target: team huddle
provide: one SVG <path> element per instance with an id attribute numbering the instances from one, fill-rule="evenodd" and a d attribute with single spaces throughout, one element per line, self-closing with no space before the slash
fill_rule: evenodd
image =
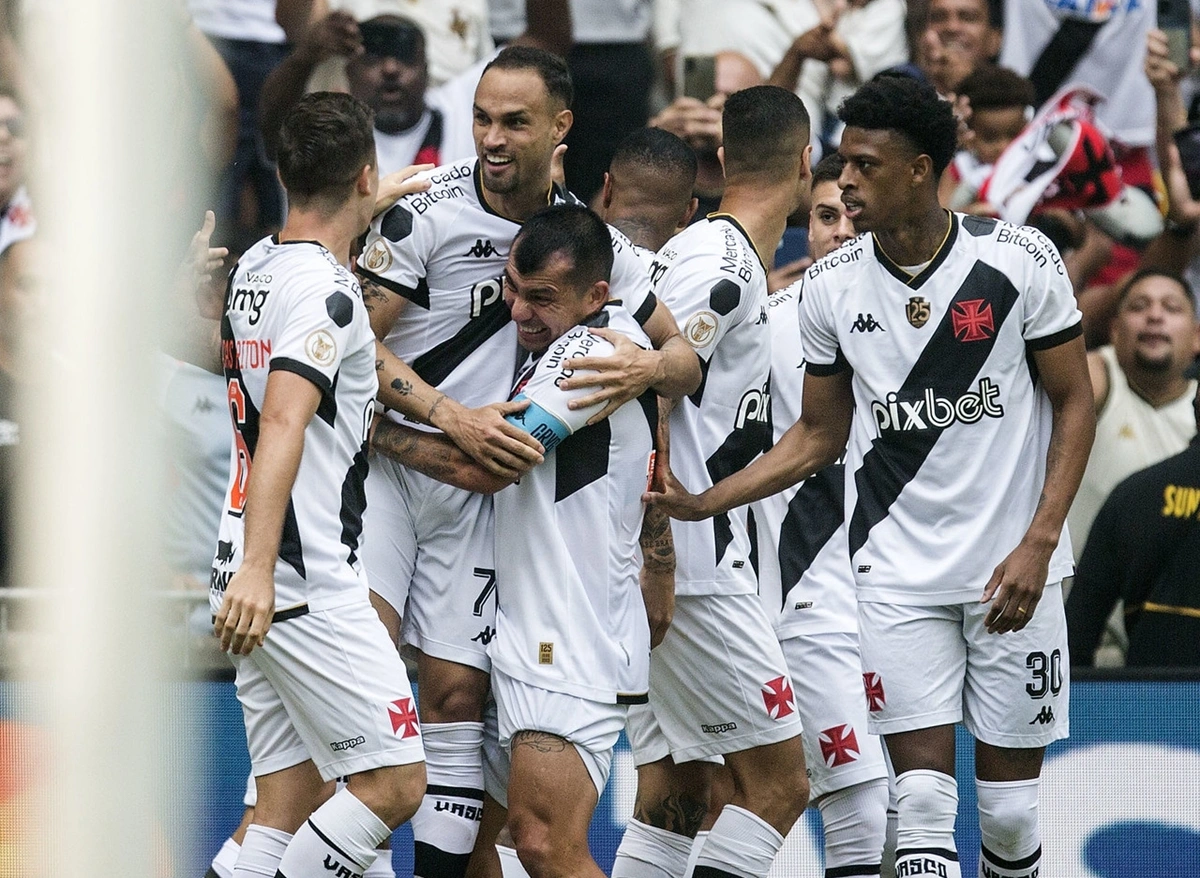
<path id="1" fill-rule="evenodd" d="M 1069 684 L 1060 580 L 1072 570 L 1064 521 L 1089 451 L 1095 415 L 1074 295 L 1056 250 L 1039 232 L 940 209 L 937 182 L 954 152 L 958 125 L 950 105 L 911 78 L 880 76 L 845 101 L 839 114 L 846 127 L 839 151 L 810 168 L 809 119 L 799 97 L 765 85 L 731 94 L 722 110 L 724 189 L 719 211 L 692 223 L 695 159 L 687 145 L 663 131 L 636 132 L 617 150 L 596 214 L 554 182 L 556 150 L 571 125 L 571 80 L 563 61 L 541 50 L 511 46 L 487 66 L 474 96 L 476 158 L 426 171 L 381 194 L 368 109 L 349 95 L 311 94 L 283 122 L 278 162 L 290 209 L 282 232 L 251 247 L 230 276 L 221 340 L 236 445 L 210 590 L 217 634 L 235 662 L 257 794 L 233 874 L 294 877 L 368 874 L 394 828 L 412 820 L 416 876 L 603 875 L 588 851 L 588 828 L 624 729 L 638 769 L 637 799 L 611 874 L 619 878 L 764 877 L 809 799 L 822 811 L 826 876 L 958 875 L 953 725 L 962 721 L 975 738 L 983 876 L 1034 878 L 1039 872 L 1038 782 L 1045 745 L 1067 735 Z M 767 273 L 790 216 L 807 207 L 812 265 L 797 284 L 768 294 Z M 416 658 L 419 705 L 397 647 Z"/>

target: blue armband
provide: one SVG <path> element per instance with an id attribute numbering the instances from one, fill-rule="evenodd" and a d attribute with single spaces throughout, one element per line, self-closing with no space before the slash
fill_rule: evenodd
<path id="1" fill-rule="evenodd" d="M 506 417 L 507 421 L 524 430 L 541 443 L 547 454 L 571 434 L 571 430 L 561 420 L 531 400 L 530 405 L 522 411 L 510 414 Z M 525 394 L 521 393 L 511 401 L 518 402 L 528 400 Z"/>

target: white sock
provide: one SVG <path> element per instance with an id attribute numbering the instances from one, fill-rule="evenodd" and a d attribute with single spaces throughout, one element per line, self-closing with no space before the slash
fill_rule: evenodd
<path id="1" fill-rule="evenodd" d="M 234 868 L 241 846 L 231 838 L 227 838 L 211 862 L 209 871 L 205 878 L 232 878 Z"/>
<path id="2" fill-rule="evenodd" d="M 692 843 L 690 838 L 631 819 L 627 825 L 613 865 L 612 878 L 676 878 L 681 875 L 686 867 Z"/>
<path id="3" fill-rule="evenodd" d="M 392 851 L 389 849 L 379 849 L 375 860 L 371 863 L 363 874 L 363 878 L 396 878 L 396 874 L 394 869 Z"/>
<path id="4" fill-rule="evenodd" d="M 687 863 L 683 873 L 683 878 L 693 878 L 698 857 L 706 842 L 709 835 L 710 830 L 699 830 L 692 842 L 689 852 Z"/>
<path id="5" fill-rule="evenodd" d="M 280 878 L 360 878 L 376 857 L 378 846 L 391 835 L 391 829 L 347 788 L 336 793 L 315 811 L 296 833 L 283 856 L 278 869 Z"/>
<path id="6" fill-rule="evenodd" d="M 1039 779 L 1007 782 L 976 781 L 982 846 L 978 874 L 990 878 L 1031 878 L 1040 872 L 1041 858 L 1041 845 L 1038 813 Z"/>
<path id="7" fill-rule="evenodd" d="M 817 802 L 823 821 L 826 878 L 848 878 L 852 876 L 879 876 L 886 833 L 888 792 L 886 778 L 878 778 L 835 791 L 823 797 Z"/>
<path id="8" fill-rule="evenodd" d="M 254 878 L 261 875 L 267 878 L 274 878 L 281 860 L 293 836 L 284 831 L 255 824 L 251 824 L 247 829 L 232 873 L 235 878 Z"/>
<path id="9" fill-rule="evenodd" d="M 411 820 L 414 837 L 414 878 L 461 878 L 465 873 L 479 828 L 483 801 L 482 751 L 484 728 L 481 722 L 462 722 L 458 723 L 423 724 L 422 730 L 428 788 L 419 809 Z"/>
<path id="10" fill-rule="evenodd" d="M 898 878 L 902 876 L 931 874 L 953 878 L 962 878 L 954 838 L 954 828 L 958 801 L 956 780 L 952 777 L 934 770 L 916 769 L 899 775 L 896 782 L 898 813 L 898 827 L 895 871 Z"/>
<path id="11" fill-rule="evenodd" d="M 732 875 L 741 878 L 763 878 L 767 873 L 785 838 L 771 826 L 752 812 L 734 805 L 726 805 L 716 820 L 698 857 L 694 873 L 695 878 L 725 878 Z"/>
<path id="12" fill-rule="evenodd" d="M 503 878 L 531 878 L 520 861 L 515 849 L 504 845 L 497 844 L 496 848 L 499 856 Z"/>

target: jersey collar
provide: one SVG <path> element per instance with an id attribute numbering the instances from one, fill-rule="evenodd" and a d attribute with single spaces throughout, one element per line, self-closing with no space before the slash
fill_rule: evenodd
<path id="1" fill-rule="evenodd" d="M 763 269 L 764 273 L 769 273 L 769 269 L 762 260 L 752 238 L 739 221 L 733 214 L 717 211 L 707 215 L 706 219 L 711 222 L 715 220 L 722 219 L 730 223 L 745 239 L 749 245 L 751 250 L 755 255 Z"/>
<path id="2" fill-rule="evenodd" d="M 881 247 L 875 235 L 871 235 L 875 253 L 878 261 L 888 272 L 911 289 L 918 289 L 926 282 L 947 258 L 957 237 L 959 224 L 957 214 L 948 210 L 950 221 L 947 231 L 932 260 L 917 275 L 911 275 L 892 260 Z"/>

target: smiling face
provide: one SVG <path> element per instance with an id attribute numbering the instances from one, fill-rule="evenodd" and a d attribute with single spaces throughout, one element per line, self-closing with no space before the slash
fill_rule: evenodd
<path id="1" fill-rule="evenodd" d="M 608 298 L 608 284 L 602 281 L 582 289 L 573 278 L 574 266 L 564 253 L 556 252 L 550 256 L 542 267 L 523 275 L 517 270 L 514 258 L 511 254 L 503 277 L 503 295 L 518 329 L 518 341 L 522 348 L 538 355 L 548 349 L 551 343 L 597 311 Z"/>
<path id="2" fill-rule="evenodd" d="M 398 35 L 390 41 L 364 38 L 364 52 L 346 62 L 346 71 L 351 93 L 369 106 L 375 112 L 375 127 L 381 132 L 393 134 L 407 130 L 419 121 L 425 109 L 424 97 L 428 83 L 426 52 L 423 39 L 411 35 L 401 43 Z M 385 33 L 399 35 L 407 33 L 406 27 L 395 23 L 403 20 L 388 16 L 382 16 L 364 24 L 365 29 L 377 22 L 376 29 L 387 27 Z"/>
<path id="3" fill-rule="evenodd" d="M 1139 279 L 1123 297 L 1112 325 L 1111 337 L 1118 360 L 1127 372 L 1132 366 L 1148 372 L 1164 373 L 1177 370 L 1181 373 L 1200 350 L 1200 339 L 1195 312 L 1187 291 L 1169 277 L 1153 275 Z"/>
<path id="4" fill-rule="evenodd" d="M 532 194 L 542 193 L 549 186 L 551 161 L 554 149 L 566 135 L 572 120 L 571 112 L 550 94 L 536 70 L 491 68 L 481 78 L 475 94 L 473 132 L 484 188 L 497 195 Z"/>
<path id="5" fill-rule="evenodd" d="M 847 125 L 838 149 L 845 162 L 838 184 L 847 216 L 857 231 L 885 232 L 903 224 L 914 209 L 924 209 L 924 200 L 914 198 L 916 191 L 925 180 L 918 165 L 919 154 L 903 134 L 885 129 L 868 129 Z M 926 156 L 924 164 L 930 164 Z"/>

